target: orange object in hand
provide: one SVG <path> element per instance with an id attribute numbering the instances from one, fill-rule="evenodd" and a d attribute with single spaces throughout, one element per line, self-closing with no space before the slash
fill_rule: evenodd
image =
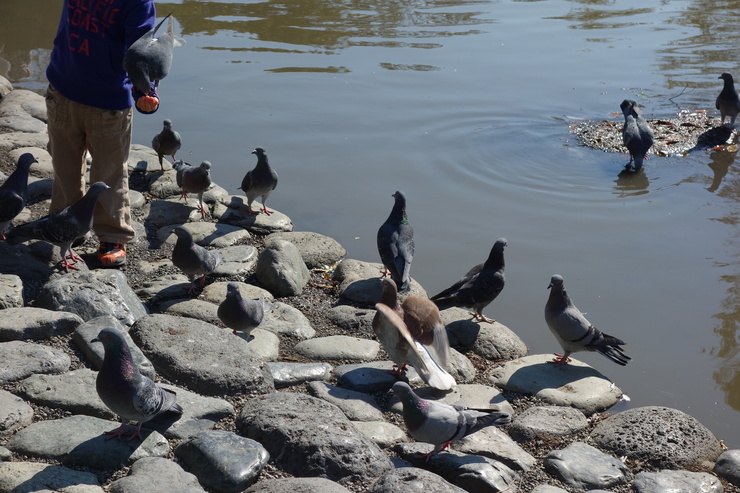
<path id="1" fill-rule="evenodd" d="M 143 96 L 136 101 L 136 105 L 139 110 L 149 113 L 153 112 L 157 110 L 159 105 L 159 101 L 157 97 L 149 96 Z"/>

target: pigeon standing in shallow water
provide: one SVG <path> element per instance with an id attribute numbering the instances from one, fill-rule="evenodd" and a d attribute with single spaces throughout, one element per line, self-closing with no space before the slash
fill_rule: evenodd
<path id="1" fill-rule="evenodd" d="M 506 238 L 500 238 L 494 244 L 486 261 L 473 267 L 466 275 L 450 287 L 430 298 L 442 310 L 452 307 L 459 307 L 474 308 L 472 314 L 476 320 L 491 323 L 496 321 L 482 315 L 481 311 L 497 297 L 503 289 L 505 284 L 504 267 L 504 249 L 507 244 Z"/>
<path id="2" fill-rule="evenodd" d="M 29 169 L 32 164 L 38 162 L 32 154 L 28 153 L 24 153 L 19 157 L 16 168 L 3 184 L 0 188 L 0 240 L 5 240 L 5 233 L 8 229 L 13 219 L 22 211 L 26 204 L 27 196 L 27 188 Z"/>
<path id="3" fill-rule="evenodd" d="M 164 389 L 140 373 L 133 361 L 129 347 L 118 330 L 108 328 L 102 330 L 92 342 L 102 342 L 105 352 L 104 359 L 96 380 L 96 389 L 100 398 L 107 407 L 122 418 L 122 425 L 116 430 L 107 433 L 111 438 L 125 436 L 124 426 L 129 422 L 137 422 L 137 427 L 128 440 L 137 437 L 143 441 L 140 432 L 142 424 L 163 413 L 169 411 L 179 414 L 183 414 L 183 409 L 176 401 L 176 393 Z"/>
<path id="4" fill-rule="evenodd" d="M 624 145 L 628 149 L 630 156 L 630 161 L 624 168 L 631 169 L 634 160 L 634 170 L 639 171 L 642 167 L 645 156 L 653 144 L 654 140 L 653 133 L 646 121 L 637 111 L 635 101 L 629 100 L 624 100 L 620 106 L 625 117 L 625 121 L 622 132 Z"/>
<path id="5" fill-rule="evenodd" d="M 377 234 L 377 247 L 382 262 L 387 271 L 395 282 L 400 292 L 407 292 L 410 287 L 410 269 L 414 251 L 414 236 L 413 229 L 408 220 L 406 210 L 406 195 L 400 191 L 396 191 L 393 195 L 395 202 L 390 214 L 386 221 L 380 227 Z"/>
<path id="6" fill-rule="evenodd" d="M 740 111 L 740 100 L 734 86 L 733 76 L 728 73 L 723 73 L 718 79 L 723 79 L 724 83 L 723 88 L 716 100 L 716 109 L 720 110 L 721 120 L 721 125 L 724 126 L 725 118 L 727 115 L 731 119 L 730 124 L 733 128 L 737 116 Z"/>
<path id="7" fill-rule="evenodd" d="M 261 197 L 262 203 L 262 211 L 268 215 L 272 213 L 266 206 L 266 199 L 276 187 L 278 182 L 278 174 L 270 167 L 265 149 L 258 147 L 251 152 L 257 156 L 258 161 L 254 169 L 250 170 L 244 177 L 240 188 L 244 191 L 248 199 L 247 208 L 248 214 L 253 215 L 259 214 L 259 212 L 253 212 L 251 206 L 255 198 Z"/>
<path id="8" fill-rule="evenodd" d="M 403 419 L 409 433 L 417 441 L 433 444 L 434 448 L 430 453 L 425 454 L 427 461 L 432 456 L 449 447 L 451 443 L 491 425 L 502 425 L 511 422 L 511 414 L 493 411 L 485 412 L 423 399 L 414 393 L 406 382 L 396 382 L 391 389 L 403 404 Z"/>
<path id="9" fill-rule="evenodd" d="M 191 232 L 182 226 L 178 226 L 171 231 L 178 237 L 172 253 L 172 261 L 175 266 L 189 276 L 191 283 L 188 289 L 188 294 L 193 294 L 196 289 L 194 280 L 196 276 L 201 275 L 200 286 L 204 286 L 206 276 L 214 271 L 222 261 L 220 255 L 216 252 L 210 251 L 194 242 Z"/>
<path id="10" fill-rule="evenodd" d="M 146 95 L 150 94 L 152 81 L 157 86 L 160 80 L 166 77 L 171 66 L 174 47 L 180 45 L 184 42 L 174 36 L 174 23 L 170 13 L 151 30 L 142 36 L 129 47 L 123 59 L 123 66 L 137 90 Z M 165 20 L 169 20 L 166 32 L 162 35 L 156 38 L 154 36 Z"/>
<path id="11" fill-rule="evenodd" d="M 551 291 L 545 307 L 545 315 L 546 323 L 565 352 L 561 355 L 556 353 L 557 358 L 551 361 L 558 365 L 568 364 L 570 353 L 581 351 L 596 351 L 618 364 L 624 366 L 631 360 L 620 346 L 626 344 L 621 340 L 603 333 L 589 322 L 581 311 L 575 306 L 565 290 L 563 277 L 559 275 L 553 275 L 548 287 Z"/>
<path id="12" fill-rule="evenodd" d="M 237 331 L 243 332 L 246 338 L 248 339 L 252 330 L 262 322 L 265 313 L 269 311 L 273 308 L 273 304 L 265 301 L 264 295 L 261 295 L 259 300 L 244 299 L 240 293 L 238 283 L 234 282 L 228 282 L 226 297 L 218 307 L 217 314 L 220 320 L 236 334 Z"/>
<path id="13" fill-rule="evenodd" d="M 197 193 L 199 202 L 198 209 L 201 213 L 203 218 L 210 215 L 205 209 L 203 205 L 203 194 L 209 188 L 212 183 L 210 172 L 211 164 L 209 161 L 203 161 L 199 166 L 195 167 L 187 163 L 181 159 L 174 163 L 173 167 L 176 171 L 176 181 L 178 186 L 182 188 L 181 198 L 187 201 L 188 197 L 188 193 Z"/>
<path id="14" fill-rule="evenodd" d="M 176 153 L 181 147 L 181 138 L 178 132 L 173 130 L 171 120 L 167 119 L 163 121 L 163 129 L 159 134 L 155 135 L 152 141 L 152 147 L 157 153 L 162 172 L 164 171 L 163 162 L 163 157 L 167 155 L 171 156 L 174 163 Z"/>
<path id="15" fill-rule="evenodd" d="M 60 247 L 61 260 L 60 265 L 68 272 L 70 268 L 78 270 L 73 264 L 78 260 L 83 260 L 72 249 L 72 243 L 79 238 L 83 238 L 92 227 L 93 214 L 99 195 L 111 187 L 102 182 L 96 182 L 90 186 L 86 194 L 70 206 L 50 214 L 35 221 L 15 227 L 8 233 L 7 238 L 8 243 L 15 244 L 34 239 L 46 241 Z"/>

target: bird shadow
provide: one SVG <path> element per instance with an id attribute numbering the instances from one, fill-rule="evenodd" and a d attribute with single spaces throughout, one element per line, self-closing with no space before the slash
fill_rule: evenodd
<path id="1" fill-rule="evenodd" d="M 454 321 L 446 325 L 449 339 L 452 346 L 468 349 L 473 347 L 480 334 L 481 328 L 480 324 L 471 317 L 471 319 L 463 319 Z"/>
<path id="2" fill-rule="evenodd" d="M 38 491 L 42 489 L 49 492 L 40 485 L 47 487 L 52 484 L 56 491 L 65 491 L 69 488 L 74 491 L 85 485 L 89 485 L 91 490 L 99 488 L 99 483 L 94 475 L 70 474 L 69 469 L 64 466 L 58 465 L 48 465 L 48 466 L 16 486 L 12 491 L 24 492 Z"/>
<path id="3" fill-rule="evenodd" d="M 649 179 L 643 167 L 642 169 L 635 171 L 627 169 L 621 170 L 615 182 L 615 188 L 620 197 L 641 195 L 649 193 Z"/>
<path id="4" fill-rule="evenodd" d="M 538 363 L 521 367 L 518 369 L 509 377 L 507 386 L 513 388 L 526 389 L 527 393 L 536 394 L 541 391 L 546 389 L 567 388 L 568 385 L 580 380 L 590 378 L 596 378 L 609 381 L 605 376 L 590 366 L 570 365 L 571 364 L 558 366 L 551 363 Z"/>

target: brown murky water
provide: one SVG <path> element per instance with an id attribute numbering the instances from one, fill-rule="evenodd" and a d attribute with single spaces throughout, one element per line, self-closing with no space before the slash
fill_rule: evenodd
<path id="1" fill-rule="evenodd" d="M 740 447 L 740 219 L 740 171 L 731 152 L 699 151 L 683 157 L 649 158 L 644 175 L 629 179 L 617 177 L 628 157 L 582 148 L 568 132 L 568 124 L 583 119 L 613 118 L 619 128 L 619 103 L 626 98 L 637 99 L 649 117 L 671 117 L 680 109 L 713 110 L 722 71 L 740 73 L 737 57 L 740 17 L 722 14 L 737 7 L 735 2 L 678 1 L 645 7 L 643 1 L 375 1 L 211 2 L 189 0 L 156 4 L 160 15 L 172 11 L 186 45 L 177 49 L 172 71 L 159 90 L 163 105 L 155 117 L 136 116 L 135 141 L 146 145 L 168 117 L 185 138 L 183 157 L 213 162 L 215 181 L 234 193 L 245 171 L 255 163 L 249 152 L 258 145 L 266 148 L 280 176 L 279 188 L 270 196 L 270 205 L 292 217 L 297 230 L 317 231 L 337 238 L 355 258 L 377 262 L 374 233 L 390 211 L 393 191 L 404 189 L 418 247 L 411 274 L 433 295 L 485 258 L 495 238 L 507 237 L 507 287 L 486 312 L 519 333 L 534 354 L 559 349 L 544 322 L 543 312 L 550 275 L 563 274 L 573 299 L 598 327 L 625 340 L 633 362 L 623 369 L 592 353 L 581 357 L 607 375 L 631 397 L 630 406 L 665 405 L 693 414 L 731 447 Z M 3 0 L 0 4 L 0 71 L 18 87 L 43 91 L 45 69 L 61 3 L 44 0 Z"/>

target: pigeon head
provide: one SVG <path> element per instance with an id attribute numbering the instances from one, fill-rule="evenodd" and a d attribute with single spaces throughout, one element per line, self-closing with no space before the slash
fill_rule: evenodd
<path id="1" fill-rule="evenodd" d="M 184 227 L 182 226 L 178 226 L 171 230 L 171 233 L 173 233 L 177 236 L 178 240 L 188 240 L 192 241 L 192 235 L 190 231 Z"/>
<path id="2" fill-rule="evenodd" d="M 733 84 L 734 82 L 733 76 L 729 73 L 723 73 L 718 77 L 718 79 L 722 79 L 726 82 L 725 83 Z"/>
<path id="3" fill-rule="evenodd" d="M 397 191 L 391 195 L 395 198 L 396 202 L 400 202 L 405 205 L 406 201 L 406 196 L 404 192 L 401 191 Z"/>
<path id="4" fill-rule="evenodd" d="M 256 155 L 259 157 L 265 156 L 266 155 L 266 151 L 261 147 L 256 147 L 251 153 Z"/>
<path id="5" fill-rule="evenodd" d="M 562 276 L 556 274 L 551 277 L 551 280 L 549 286 L 548 284 L 548 289 L 555 287 L 558 288 L 562 288 L 564 284 L 564 280 Z"/>
<path id="6" fill-rule="evenodd" d="M 17 164 L 17 168 L 24 169 L 28 169 L 34 163 L 38 163 L 37 159 L 30 153 L 23 153 L 19 158 Z"/>
<path id="7" fill-rule="evenodd" d="M 397 287 L 396 282 L 389 278 L 385 277 L 381 279 L 381 293 L 380 302 L 390 307 L 395 309 L 398 305 L 397 296 Z"/>
<path id="8" fill-rule="evenodd" d="M 407 402 L 407 401 L 412 399 L 416 396 L 411 388 L 407 383 L 402 381 L 397 381 L 399 382 L 395 382 L 391 388 L 391 391 L 395 394 L 397 398 L 403 402 Z"/>
<path id="9" fill-rule="evenodd" d="M 165 128 L 171 128 L 172 126 L 172 121 L 169 119 L 165 119 L 163 122 L 164 129 Z"/>
<path id="10" fill-rule="evenodd" d="M 111 328 L 107 328 L 100 331 L 97 337 L 91 340 L 90 342 L 99 342 L 103 344 L 106 356 L 110 355 L 113 357 L 123 357 L 124 360 L 131 360 L 131 355 L 129 347 L 118 330 Z"/>
<path id="11" fill-rule="evenodd" d="M 625 116 L 632 114 L 633 110 L 636 105 L 636 102 L 632 100 L 626 99 L 621 103 L 620 107 L 622 111 Z"/>
<path id="12" fill-rule="evenodd" d="M 229 282 L 227 285 L 227 297 L 231 297 L 239 299 L 241 298 L 241 294 L 239 288 L 239 286 L 237 282 Z"/>
<path id="13" fill-rule="evenodd" d="M 95 196 L 99 195 L 106 190 L 110 189 L 111 187 L 101 181 L 92 184 L 89 188 L 87 194 Z"/>
<path id="14" fill-rule="evenodd" d="M 211 163 L 208 161 L 203 161 L 199 166 L 202 170 L 209 171 L 211 168 Z"/>

